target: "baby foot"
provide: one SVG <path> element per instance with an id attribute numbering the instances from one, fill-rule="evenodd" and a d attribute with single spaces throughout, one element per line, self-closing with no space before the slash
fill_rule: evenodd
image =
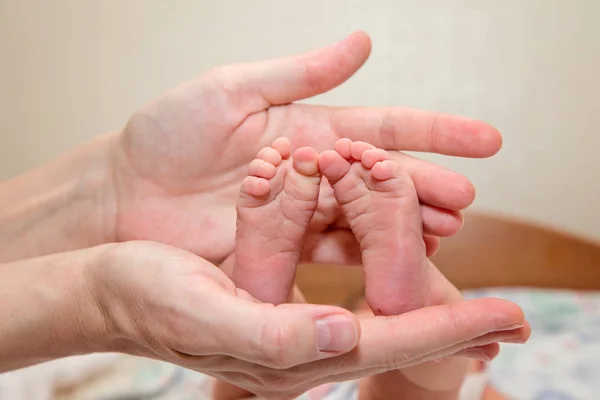
<path id="1" fill-rule="evenodd" d="M 429 280 L 425 246 L 422 237 L 422 224 L 419 202 L 412 180 L 396 161 L 392 160 L 388 152 L 363 142 L 353 142 L 348 139 L 341 139 L 336 143 L 335 150 L 324 151 L 319 158 L 319 169 L 333 187 L 335 198 L 341 206 L 349 225 L 361 247 L 366 283 L 366 298 L 373 311 L 377 314 L 392 315 L 420 308 L 426 305 L 429 297 Z"/>
<path id="2" fill-rule="evenodd" d="M 285 138 L 279 138 L 269 147 L 263 148 L 249 166 L 249 172 L 242 184 L 237 210 L 236 252 L 233 278 L 237 286 L 247 291 L 261 301 L 276 304 L 284 303 L 292 290 L 296 267 L 299 261 L 305 234 L 309 223 L 317 207 L 321 177 L 318 168 L 318 155 L 315 150 L 309 147 L 300 148 L 290 157 L 290 141 Z M 286 282 L 286 288 L 275 287 L 271 284 L 273 275 L 277 275 L 277 281 Z"/>

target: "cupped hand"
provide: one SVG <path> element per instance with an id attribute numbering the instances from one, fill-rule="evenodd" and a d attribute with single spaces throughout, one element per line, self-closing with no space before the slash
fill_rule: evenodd
<path id="1" fill-rule="evenodd" d="M 363 33 L 355 33 L 337 44 L 302 55 L 256 63 L 220 67 L 169 91 L 133 114 L 124 129 L 115 136 L 111 156 L 113 184 L 116 202 L 113 234 L 115 241 L 142 239 L 158 241 L 188 250 L 213 262 L 220 262 L 234 250 L 235 208 L 240 185 L 256 152 L 278 137 L 287 136 L 295 147 L 310 145 L 319 151 L 332 148 L 335 141 L 342 137 L 365 141 L 392 151 L 410 173 L 421 201 L 425 235 L 429 253 L 438 245 L 436 237 L 454 234 L 461 226 L 460 211 L 473 201 L 474 191 L 467 178 L 435 165 L 403 154 L 400 150 L 420 151 L 468 157 L 486 157 L 495 153 L 502 143 L 499 133 L 487 124 L 458 117 L 403 108 L 336 108 L 293 103 L 327 91 L 343 83 L 361 67 L 368 57 L 371 47 L 370 39 Z M 360 263 L 358 247 L 345 222 L 328 184 L 324 181 L 319 204 L 305 246 L 305 261 L 327 263 Z"/>
<path id="2" fill-rule="evenodd" d="M 209 374 L 264 397 L 291 398 L 321 383 L 354 379 L 466 352 L 471 348 L 508 339 L 515 333 L 509 330 L 523 323 L 523 314 L 516 305 L 503 300 L 484 299 L 447 306 L 432 307 L 392 317 L 367 317 L 359 319 L 345 310 L 335 307 L 304 304 L 287 304 L 276 306 L 260 303 L 236 287 L 223 272 L 207 261 L 188 252 L 165 245 L 147 242 L 130 242 L 108 246 L 101 254 L 90 260 L 87 275 L 91 290 L 102 310 L 112 341 L 111 350 L 160 359 Z"/>

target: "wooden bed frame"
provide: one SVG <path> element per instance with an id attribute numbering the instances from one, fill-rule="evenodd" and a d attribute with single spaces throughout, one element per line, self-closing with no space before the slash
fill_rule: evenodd
<path id="1" fill-rule="evenodd" d="M 507 286 L 524 287 L 563 288 L 583 290 L 600 290 L 600 243 L 536 224 L 499 216 L 479 213 L 466 213 L 464 228 L 452 238 L 443 239 L 440 251 L 432 259 L 441 271 L 460 289 Z M 323 304 L 332 304 L 351 307 L 364 291 L 361 268 L 313 265 L 306 265 L 299 268 L 297 282 L 309 302 Z"/>

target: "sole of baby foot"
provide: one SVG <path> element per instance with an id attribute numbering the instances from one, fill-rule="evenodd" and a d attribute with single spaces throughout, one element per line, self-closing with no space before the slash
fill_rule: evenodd
<path id="1" fill-rule="evenodd" d="M 420 308 L 426 305 L 430 288 L 426 251 L 423 239 L 422 224 L 419 201 L 411 178 L 387 152 L 364 142 L 353 142 L 347 139 L 340 139 L 333 150 L 323 152 L 319 158 L 319 169 L 332 185 L 336 199 L 341 206 L 349 225 L 361 246 L 363 266 L 365 270 L 366 298 L 375 314 L 392 315 Z"/>
<path id="2" fill-rule="evenodd" d="M 317 206 L 321 176 L 318 169 L 318 155 L 314 149 L 307 147 L 297 149 L 292 156 L 290 141 L 284 138 L 279 138 L 269 147 L 262 149 L 250 164 L 248 174 L 242 184 L 237 210 L 236 255 L 233 276 L 237 286 L 245 290 L 261 301 L 278 304 L 288 300 L 292 290 L 296 267 L 299 261 L 306 231 Z"/>

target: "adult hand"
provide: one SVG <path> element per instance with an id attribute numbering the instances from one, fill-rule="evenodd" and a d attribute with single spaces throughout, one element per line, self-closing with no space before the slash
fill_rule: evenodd
<path id="1" fill-rule="evenodd" d="M 106 319 L 107 336 L 113 339 L 109 351 L 119 351 L 164 360 L 206 373 L 267 398 L 291 398 L 325 382 L 347 380 L 371 375 L 457 354 L 467 354 L 470 348 L 509 339 L 516 334 L 509 329 L 524 323 L 522 312 L 516 305 L 499 299 L 484 299 L 447 306 L 432 307 L 392 317 L 368 317 L 357 320 L 355 316 L 337 307 L 302 304 L 287 304 L 276 306 L 259 303 L 248 294 L 237 289 L 224 273 L 208 262 L 190 253 L 157 243 L 132 242 L 108 246 L 101 254 L 86 262 L 90 266 L 86 274 L 89 286 Z"/>
<path id="2" fill-rule="evenodd" d="M 443 168 L 405 155 L 398 150 L 421 151 L 468 157 L 486 157 L 495 153 L 502 143 L 497 131 L 486 124 L 457 117 L 403 108 L 335 108 L 292 103 L 323 93 L 343 83 L 361 67 L 370 53 L 370 39 L 363 33 L 355 33 L 337 44 L 302 55 L 262 62 L 217 68 L 170 91 L 133 114 L 125 128 L 116 137 L 112 157 L 116 209 L 103 220 L 116 222 L 112 229 L 114 241 L 149 239 L 184 248 L 217 264 L 234 250 L 235 208 L 241 182 L 246 175 L 248 165 L 259 149 L 284 136 L 290 139 L 293 147 L 311 145 L 318 151 L 331 148 L 336 140 L 342 137 L 366 141 L 391 151 L 410 173 L 420 198 L 428 251 L 433 252 L 437 245 L 436 237 L 454 234 L 461 226 L 460 211 L 473 201 L 474 189 L 466 178 Z M 305 246 L 305 262 L 342 263 L 360 263 L 359 247 L 342 217 L 328 184 L 324 182 L 319 203 Z"/>

